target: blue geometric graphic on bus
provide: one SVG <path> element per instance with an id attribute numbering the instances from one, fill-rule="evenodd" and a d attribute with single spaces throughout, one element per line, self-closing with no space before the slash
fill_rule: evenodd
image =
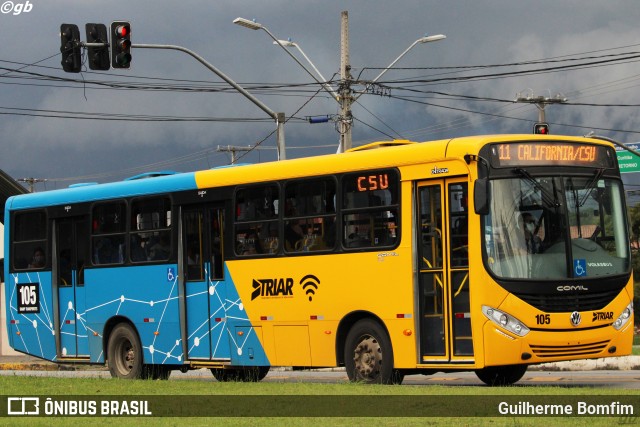
<path id="1" fill-rule="evenodd" d="M 105 269 L 85 269 L 85 286 L 58 288 L 58 314 L 53 312 L 51 272 L 21 273 L 11 275 L 8 322 L 11 344 L 17 350 L 56 362 L 56 335 L 59 335 L 62 357 L 88 357 L 92 363 L 105 363 L 102 332 L 106 321 L 116 315 L 129 320 L 136 326 L 142 345 L 145 363 L 164 364 L 181 364 L 185 361 L 179 317 L 179 282 L 177 274 L 169 284 L 166 266 L 131 266 Z M 204 316 L 206 320 L 189 332 L 189 358 L 200 359 L 202 355 L 190 353 L 193 349 L 206 348 L 203 359 L 230 360 L 237 364 L 265 366 L 269 364 L 261 344 L 252 327 L 244 307 L 234 286 L 228 282 L 210 281 L 205 292 L 190 292 L 188 283 L 185 296 L 188 312 Z M 18 308 L 18 284 L 40 282 L 38 299 L 39 313 L 19 313 Z M 106 274 L 114 285 L 91 290 L 91 283 L 105 283 Z M 199 299 L 216 308 L 210 312 L 195 304 Z M 237 327 L 247 328 L 247 333 L 237 334 Z M 56 314 L 60 328 L 57 332 L 54 326 Z M 231 276 L 225 266 L 226 278 Z"/>
<path id="2" fill-rule="evenodd" d="M 55 335 L 51 305 L 52 297 L 45 290 L 50 288 L 50 275 L 37 273 L 21 274 L 19 279 L 18 275 L 13 275 L 7 284 L 10 288 L 8 323 L 10 331 L 15 328 L 15 332 L 9 336 L 10 342 L 16 350 L 51 360 L 55 360 Z M 38 298 L 40 302 L 40 308 L 39 313 L 20 313 L 17 304 L 19 297 L 18 284 L 40 282 Z"/>
<path id="3" fill-rule="evenodd" d="M 214 280 L 209 280 L 202 282 L 187 282 L 186 304 L 187 332 L 187 350 L 189 359 L 216 360 L 231 360 L 234 364 L 245 365 L 269 365 L 268 360 L 258 337 L 257 337 L 235 287 L 230 281 Z M 231 278 L 229 271 L 225 265 L 225 277 Z M 209 277 L 208 266 L 205 270 L 205 277 Z"/>
<path id="4" fill-rule="evenodd" d="M 574 273 L 574 277 L 583 277 L 587 275 L 587 266 L 586 259 L 574 259 L 573 263 Z"/>

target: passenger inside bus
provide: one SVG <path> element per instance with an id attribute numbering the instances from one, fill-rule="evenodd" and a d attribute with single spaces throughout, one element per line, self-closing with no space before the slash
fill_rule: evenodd
<path id="1" fill-rule="evenodd" d="M 31 268 L 40 268 L 44 267 L 45 263 L 45 256 L 44 251 L 41 247 L 37 247 L 34 251 L 31 262 L 29 263 L 28 267 Z"/>
<path id="2" fill-rule="evenodd" d="M 541 245 L 542 243 L 540 238 L 537 234 L 537 223 L 535 218 L 530 212 L 522 212 L 519 217 L 518 225 L 520 230 L 523 232 L 524 242 L 523 252 L 534 254 L 541 252 Z"/>
<path id="3" fill-rule="evenodd" d="M 287 251 L 292 251 L 296 250 L 296 244 L 304 238 L 304 232 L 300 223 L 303 221 L 299 220 L 291 220 L 286 223 L 285 231 L 284 238 L 285 236 L 286 247 Z"/>

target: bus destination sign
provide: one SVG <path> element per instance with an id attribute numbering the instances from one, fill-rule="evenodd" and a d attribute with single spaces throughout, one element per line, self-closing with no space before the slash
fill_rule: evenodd
<path id="1" fill-rule="evenodd" d="M 493 145 L 491 151 L 492 164 L 496 167 L 525 166 L 545 166 L 556 165 L 579 166 L 608 168 L 612 167 L 612 159 L 606 146 L 572 143 L 550 142 L 521 142 L 517 143 L 506 143 Z"/>

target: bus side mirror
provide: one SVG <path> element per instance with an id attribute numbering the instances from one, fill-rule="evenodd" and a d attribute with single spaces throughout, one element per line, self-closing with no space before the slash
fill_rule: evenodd
<path id="1" fill-rule="evenodd" d="M 487 215 L 489 212 L 489 181 L 485 178 L 477 179 L 474 184 L 474 209 L 476 214 L 481 215 Z"/>

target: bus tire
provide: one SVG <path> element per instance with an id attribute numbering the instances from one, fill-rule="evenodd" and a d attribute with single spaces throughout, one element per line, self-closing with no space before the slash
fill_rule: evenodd
<path id="1" fill-rule="evenodd" d="M 377 322 L 371 319 L 364 319 L 355 323 L 346 337 L 344 358 L 346 371 L 350 381 L 380 384 L 400 384 L 404 376 L 402 371 L 394 369 L 394 360 L 391 342 L 384 328 Z"/>
<path id="2" fill-rule="evenodd" d="M 112 377 L 124 379 L 137 379 L 142 378 L 143 372 L 143 359 L 142 348 L 139 337 L 133 327 L 127 323 L 120 323 L 114 328 L 109 337 L 107 351 L 107 358 L 109 370 Z"/>
<path id="3" fill-rule="evenodd" d="M 514 384 L 522 378 L 527 371 L 528 365 L 511 365 L 488 367 L 475 371 L 478 378 L 488 386 L 505 386 Z"/>
<path id="4" fill-rule="evenodd" d="M 258 382 L 265 378 L 269 371 L 270 367 L 268 366 L 257 366 L 259 367 L 235 368 L 222 369 L 220 368 L 212 368 L 211 371 L 215 379 L 221 382 L 239 381 L 240 382 Z"/>

